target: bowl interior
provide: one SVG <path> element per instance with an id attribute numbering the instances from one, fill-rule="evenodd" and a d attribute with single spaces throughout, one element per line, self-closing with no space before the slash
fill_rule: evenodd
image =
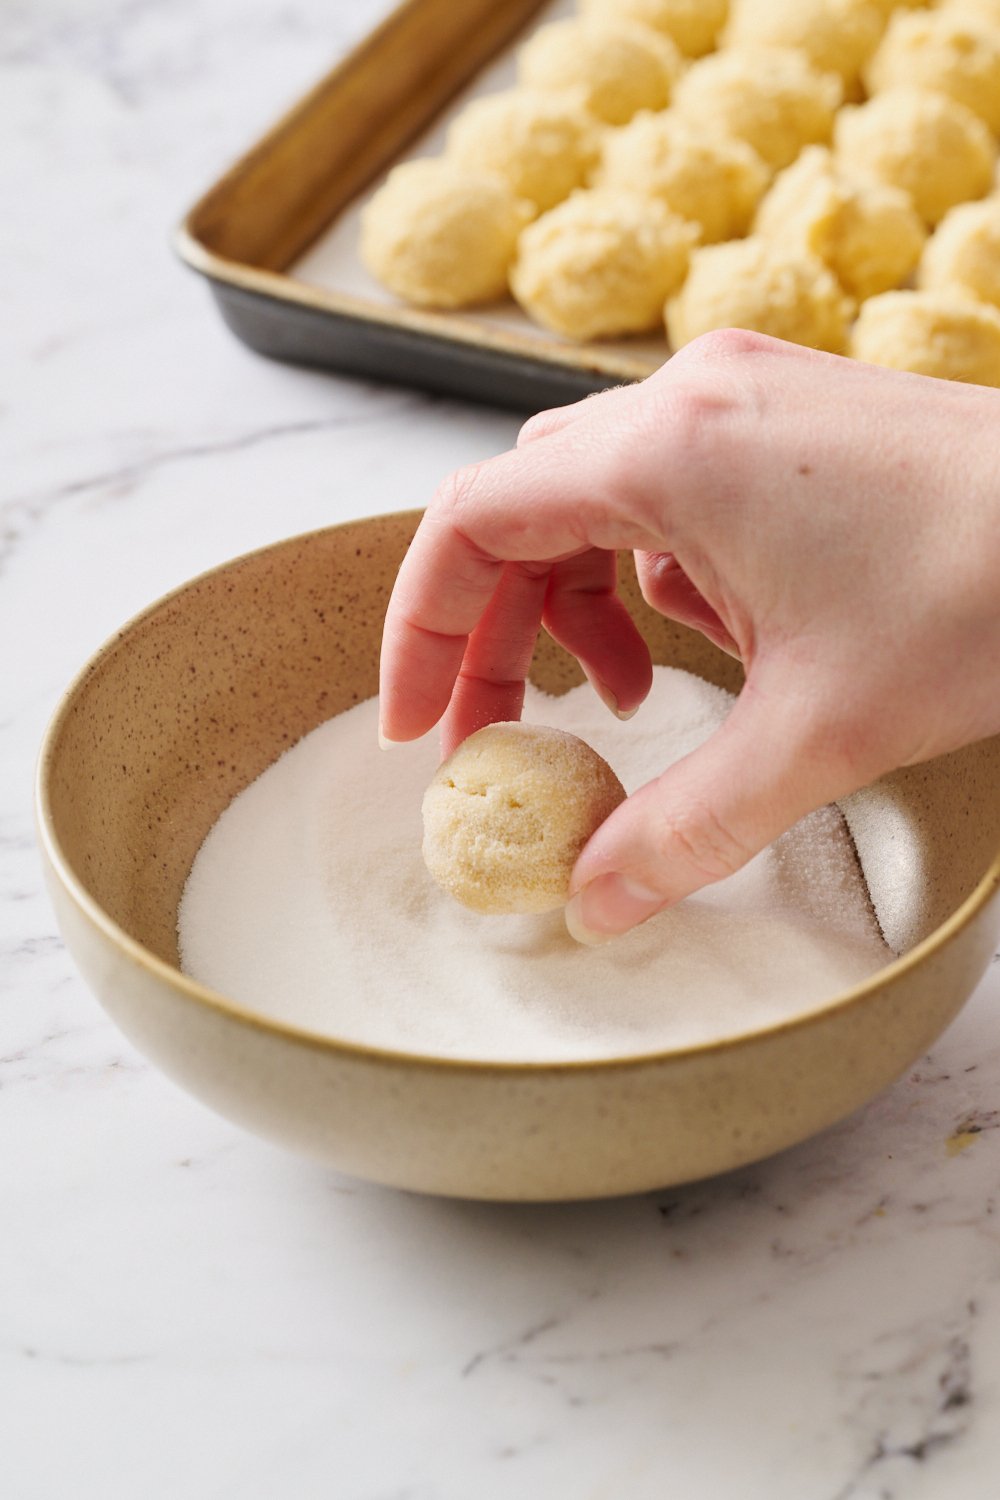
<path id="1" fill-rule="evenodd" d="M 391 585 L 417 522 L 417 512 L 363 520 L 294 539 L 246 556 L 190 583 L 133 621 L 102 652 L 69 692 L 51 734 L 42 773 L 42 815 L 64 859 L 89 894 L 125 932 L 167 963 L 177 965 L 176 915 L 183 885 L 200 844 L 228 802 L 294 742 L 333 715 L 376 693 L 382 621 Z M 971 894 L 1000 850 L 1000 740 L 991 740 L 894 775 L 850 799 L 844 807 L 871 894 L 890 944 L 900 953 L 930 933 Z M 732 691 L 741 685 L 740 667 L 698 634 L 655 615 L 641 600 L 630 559 L 622 558 L 622 592 L 658 663 L 682 667 Z M 531 677 L 550 694 L 565 691 L 582 679 L 576 662 L 546 636 L 536 650 Z"/>

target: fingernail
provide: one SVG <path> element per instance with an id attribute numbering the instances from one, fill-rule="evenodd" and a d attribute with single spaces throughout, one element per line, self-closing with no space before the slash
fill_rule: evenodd
<path id="1" fill-rule="evenodd" d="M 626 721 L 632 718 L 638 711 L 638 706 L 626 712 L 621 709 L 617 698 L 602 681 L 588 672 L 584 668 L 587 679 L 598 696 L 605 705 L 616 718 L 622 721 Z"/>
<path id="2" fill-rule="evenodd" d="M 384 735 L 380 725 L 378 731 L 378 743 L 380 750 L 389 750 L 397 748 L 402 742 L 393 740 Z"/>
<path id="3" fill-rule="evenodd" d="M 568 931 L 576 941 L 589 946 L 596 946 L 630 930 L 659 911 L 665 905 L 663 895 L 622 874 L 613 873 L 597 877 L 571 898 L 565 909 L 565 918 Z"/>

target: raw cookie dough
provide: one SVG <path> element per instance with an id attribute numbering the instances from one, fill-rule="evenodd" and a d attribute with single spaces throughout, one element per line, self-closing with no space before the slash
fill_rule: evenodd
<path id="1" fill-rule="evenodd" d="M 423 799 L 423 858 L 434 880 L 464 905 L 483 913 L 525 913 L 551 911 L 565 904 L 573 865 L 591 834 L 625 798 L 625 791 L 611 768 L 589 745 L 570 733 L 542 726 L 508 722 L 490 725 L 468 737 L 438 769 Z"/>
<path id="2" fill-rule="evenodd" d="M 553 22 L 539 28 L 521 48 L 518 61 L 520 82 L 531 88 L 556 91 L 575 90 L 589 111 L 608 124 L 625 124 L 640 108 L 661 109 L 669 103 L 673 86 L 683 66 L 680 53 L 666 35 L 632 22 L 571 19 Z"/>
<path id="3" fill-rule="evenodd" d="M 848 317 L 853 307 L 828 269 L 814 256 L 754 236 L 694 251 L 689 276 L 680 291 L 667 305 L 666 326 L 672 348 L 677 349 L 703 333 L 728 327 L 750 329 L 806 346 L 838 353 L 845 349 Z"/>
<path id="4" fill-rule="evenodd" d="M 826 147 L 808 147 L 794 164 L 781 173 L 760 205 L 754 226 L 755 232 L 775 242 L 797 247 L 817 256 L 829 267 L 846 291 L 859 301 L 900 285 L 915 268 L 928 235 L 906 192 L 878 181 L 851 180 L 843 175 Z"/>
<path id="5" fill-rule="evenodd" d="M 768 170 L 750 145 L 733 137 L 695 132 L 671 111 L 657 113 L 641 112 L 628 125 L 607 132 L 602 145 L 601 160 L 592 180 L 598 187 L 633 191 L 661 199 L 667 208 L 700 226 L 703 243 L 713 243 L 746 233 L 753 211 L 768 181 Z"/>
<path id="6" fill-rule="evenodd" d="M 503 179 L 489 172 L 471 170 L 439 157 L 410 161 L 394 168 L 362 214 L 360 252 L 365 267 L 391 291 L 413 303 L 446 309 L 499 299 L 507 293 L 507 270 L 513 258 L 519 232 L 532 217 L 531 205 L 515 197 Z"/>
<path id="7" fill-rule="evenodd" d="M 939 0 L 939 10 L 974 17 L 994 27 L 1000 28 L 1000 0 Z"/>
<path id="8" fill-rule="evenodd" d="M 769 45 L 798 49 L 817 70 L 837 73 L 848 90 L 857 84 L 862 66 L 878 45 L 885 26 L 885 11 L 868 0 L 733 0 L 729 21 L 723 36 L 725 46 Z"/>
<path id="9" fill-rule="evenodd" d="M 1000 310 L 951 293 L 936 291 L 890 291 L 865 303 L 852 333 L 851 352 L 856 359 L 896 369 L 988 386 L 1000 386 Z"/>
<path id="10" fill-rule="evenodd" d="M 640 332 L 659 326 L 664 300 L 681 282 L 687 270 L 690 251 L 698 236 L 697 227 L 668 212 L 660 202 L 633 194 L 596 190 L 577 193 L 524 230 L 510 275 L 512 293 L 526 312 L 542 326 L 570 338 L 584 340 Z"/>
<path id="11" fill-rule="evenodd" d="M 791 49 L 760 47 L 719 52 L 692 65 L 675 90 L 675 109 L 696 131 L 708 134 L 724 133 L 747 141 L 773 171 L 790 164 L 805 144 L 828 141 L 842 91 L 839 79 L 834 74 L 817 72 L 801 54 Z"/>
<path id="12" fill-rule="evenodd" d="M 995 195 L 978 202 L 959 205 L 949 212 L 927 244 L 919 269 L 918 282 L 922 288 L 963 292 L 1000 308 L 1000 196 Z"/>
<path id="13" fill-rule="evenodd" d="M 689 57 L 698 57 L 713 50 L 728 10 L 728 0 L 581 0 L 580 10 L 584 15 L 597 19 L 623 18 L 642 23 L 669 36 L 683 54 Z"/>
<path id="14" fill-rule="evenodd" d="M 515 88 L 471 101 L 453 123 L 447 135 L 447 157 L 465 167 L 487 169 L 502 177 L 517 196 L 530 202 L 542 213 L 582 186 L 595 158 L 600 130 L 594 118 L 574 95 Z"/>
<path id="15" fill-rule="evenodd" d="M 879 94 L 862 106 L 845 108 L 838 116 L 835 131 L 836 158 L 851 174 L 869 174 L 909 192 L 917 211 L 930 225 L 936 224 L 955 203 L 982 196 L 989 190 L 996 158 L 996 143 L 982 120 L 965 107 L 943 95 L 925 90 L 899 87 Z"/>
<path id="16" fill-rule="evenodd" d="M 865 82 L 870 96 L 900 85 L 930 89 L 945 95 L 968 107 L 995 132 L 1000 132 L 1000 29 L 960 11 L 897 13 L 892 19 L 881 44 L 865 70 Z"/>

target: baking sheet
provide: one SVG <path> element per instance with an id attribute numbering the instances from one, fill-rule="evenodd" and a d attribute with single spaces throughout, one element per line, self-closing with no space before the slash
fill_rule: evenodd
<path id="1" fill-rule="evenodd" d="M 384 173 L 356 198 L 289 269 L 287 274 L 316 288 L 357 296 L 388 310 L 405 306 L 367 273 L 358 256 L 361 213 L 386 178 Z M 649 372 L 660 366 L 670 353 L 665 336 L 646 336 L 581 346 L 537 326 L 510 300 L 483 308 L 463 309 L 460 315 L 463 325 L 516 333 L 520 339 L 535 342 L 541 348 L 563 347 L 575 350 L 586 348 L 632 361 Z M 449 124 L 471 100 L 516 84 L 516 53 L 529 34 L 541 24 L 577 14 L 573 0 L 552 0 L 510 48 L 505 48 L 439 116 L 431 128 L 416 139 L 394 164 L 418 157 L 441 154 Z"/>

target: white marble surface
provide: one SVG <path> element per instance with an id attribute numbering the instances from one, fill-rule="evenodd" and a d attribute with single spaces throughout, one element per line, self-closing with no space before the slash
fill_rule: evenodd
<path id="1" fill-rule="evenodd" d="M 339 1178 L 242 1135 L 169 1085 L 116 1034 L 65 958 L 41 886 L 29 805 L 32 761 L 44 723 L 69 675 L 126 616 L 197 570 L 270 539 L 329 521 L 423 501 L 444 470 L 508 444 L 515 418 L 270 365 L 251 356 L 221 328 L 201 286 L 170 258 L 166 234 L 193 194 L 370 21 L 378 7 L 325 0 L 8 0 L 0 20 L 0 125 L 3 137 L 0 610 L 0 1492 L 6 1500 L 487 1500 L 514 1495 L 593 1500 L 986 1500 L 1000 1493 L 1000 1130 L 1000 964 L 929 1059 L 856 1118 L 780 1158 L 703 1186 L 605 1205 L 520 1209 L 424 1201 Z"/>

